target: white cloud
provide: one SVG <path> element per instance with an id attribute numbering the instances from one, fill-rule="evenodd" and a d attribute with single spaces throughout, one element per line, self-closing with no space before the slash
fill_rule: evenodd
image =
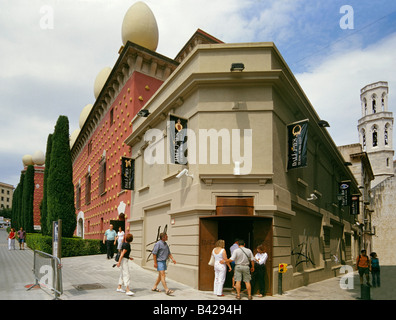
<path id="1" fill-rule="evenodd" d="M 360 89 L 368 84 L 379 81 L 387 81 L 389 86 L 389 111 L 394 112 L 396 104 L 396 95 L 392 94 L 392 90 L 396 90 L 396 61 L 394 58 L 394 53 L 396 49 L 396 32 L 380 42 L 375 43 L 366 48 L 357 48 L 341 53 L 334 54 L 327 57 L 325 61 L 318 65 L 308 72 L 295 75 L 315 109 L 321 118 L 327 120 L 330 124 L 329 132 L 337 145 L 349 144 L 358 142 L 357 122 L 361 118 Z"/>

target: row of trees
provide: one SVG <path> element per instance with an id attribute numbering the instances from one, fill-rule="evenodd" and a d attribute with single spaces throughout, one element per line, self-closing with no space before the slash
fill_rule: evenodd
<path id="1" fill-rule="evenodd" d="M 74 203 L 74 188 L 72 178 L 73 174 L 71 156 L 69 137 L 69 122 L 67 117 L 61 115 L 58 119 L 53 134 L 49 134 L 47 141 L 43 191 L 43 198 L 40 207 L 41 221 L 41 231 L 43 235 L 52 235 L 52 222 L 62 218 L 62 237 L 72 237 L 77 224 Z M 21 178 L 19 183 L 14 192 L 12 211 L 12 226 L 15 228 L 23 227 L 27 232 L 33 232 L 33 208 L 34 186 L 34 166 L 28 166 L 26 172 L 21 174 Z"/>

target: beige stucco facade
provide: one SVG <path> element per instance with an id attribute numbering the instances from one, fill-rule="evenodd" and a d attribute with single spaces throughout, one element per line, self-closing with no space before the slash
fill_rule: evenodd
<path id="1" fill-rule="evenodd" d="M 252 249 L 264 238 L 270 255 L 268 263 L 269 294 L 277 293 L 278 263 L 288 263 L 288 270 L 283 277 L 283 289 L 286 290 L 334 276 L 342 264 L 351 264 L 354 258 L 353 245 L 358 239 L 357 229 L 353 226 L 354 220 L 347 208 L 340 207 L 337 197 L 339 182 L 350 181 L 352 193 L 359 193 L 357 183 L 326 129 L 318 125 L 320 119 L 273 43 L 256 43 L 226 44 L 198 44 L 143 107 L 151 113 L 148 117 L 135 117 L 132 121 L 132 133 L 125 141 L 131 148 L 135 166 L 135 187 L 131 194 L 131 212 L 127 222 L 134 237 L 133 250 L 134 261 L 147 268 L 154 268 L 150 253 L 159 231 L 167 230 L 172 253 L 178 264 L 168 267 L 168 276 L 197 288 L 205 288 L 203 274 L 214 270 L 207 267 L 206 252 L 218 237 L 237 237 L 238 227 L 245 228 L 248 243 Z M 287 171 L 288 147 L 287 124 L 309 119 L 307 167 Z M 168 162 L 170 118 L 175 116 L 188 121 L 188 165 L 174 164 Z M 231 206 L 224 209 L 219 201 L 250 199 L 253 204 L 245 207 Z M 231 63 L 244 63 L 244 71 L 230 71 Z M 176 176 L 184 169 L 188 169 L 188 175 Z M 262 222 L 271 226 L 260 229 L 258 225 Z M 239 175 L 236 162 L 240 163 Z M 233 243 L 225 243 L 228 248 Z"/>

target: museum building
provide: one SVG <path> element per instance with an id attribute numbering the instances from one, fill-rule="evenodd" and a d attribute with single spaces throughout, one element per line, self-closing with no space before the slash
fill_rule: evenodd
<path id="1" fill-rule="evenodd" d="M 155 52 L 159 40 L 155 22 L 142 33 L 134 34 L 124 42 L 114 67 L 96 80 L 95 87 L 99 93 L 86 115 L 82 115 L 83 125 L 72 137 L 73 178 L 75 187 L 78 222 L 77 233 L 87 238 L 101 238 L 110 223 L 121 221 L 127 231 L 133 234 L 132 253 L 135 262 L 145 268 L 153 269 L 151 250 L 160 232 L 167 231 L 172 254 L 178 263 L 167 268 L 169 277 L 201 290 L 212 290 L 214 273 L 208 263 L 215 241 L 224 238 L 227 250 L 236 238 L 243 239 L 253 251 L 262 243 L 268 254 L 266 281 L 268 296 L 278 292 L 278 264 L 287 263 L 287 271 L 283 276 L 283 291 L 335 276 L 342 264 L 352 264 L 359 249 L 359 236 L 349 204 L 340 199 L 340 185 L 348 189 L 348 195 L 360 195 L 357 182 L 327 130 L 325 121 L 319 117 L 273 42 L 226 44 L 199 29 L 173 60 Z M 146 20 L 155 21 L 150 9 L 141 1 L 128 9 Z M 131 161 L 131 187 L 123 190 L 123 161 Z M 231 279 L 227 278 L 225 286 L 230 286 Z"/>

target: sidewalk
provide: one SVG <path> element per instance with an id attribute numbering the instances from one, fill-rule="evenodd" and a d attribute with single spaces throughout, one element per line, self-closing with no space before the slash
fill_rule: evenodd
<path id="1" fill-rule="evenodd" d="M 167 282 L 170 289 L 174 290 L 173 296 L 168 296 L 163 292 L 158 293 L 150 291 L 157 277 L 157 272 L 144 269 L 132 262 L 130 264 L 131 288 L 135 295 L 130 297 L 116 291 L 119 275 L 118 267 L 113 268 L 114 260 L 107 260 L 105 255 L 95 255 L 89 256 L 62 258 L 63 293 L 60 298 L 64 300 L 211 300 L 236 301 L 234 294 L 229 291 L 225 290 L 224 297 L 218 297 L 210 292 L 199 291 L 167 277 Z M 0 300 L 50 300 L 54 298 L 53 294 L 46 289 L 35 288 L 28 291 L 26 287 L 35 283 L 32 270 L 34 253 L 31 249 L 20 250 L 17 243 L 15 251 L 9 251 L 6 240 L 7 235 L 5 229 L 0 229 Z M 354 276 L 354 290 L 341 289 L 340 284 L 341 276 L 333 278 L 288 291 L 281 295 L 268 296 L 263 298 L 254 297 L 254 301 L 285 300 L 360 300 L 360 289 L 359 278 L 355 271 Z M 381 268 L 381 288 L 371 288 L 371 300 L 396 300 L 396 267 L 386 267 Z M 242 300 L 247 300 L 247 296 L 242 295 Z"/>

